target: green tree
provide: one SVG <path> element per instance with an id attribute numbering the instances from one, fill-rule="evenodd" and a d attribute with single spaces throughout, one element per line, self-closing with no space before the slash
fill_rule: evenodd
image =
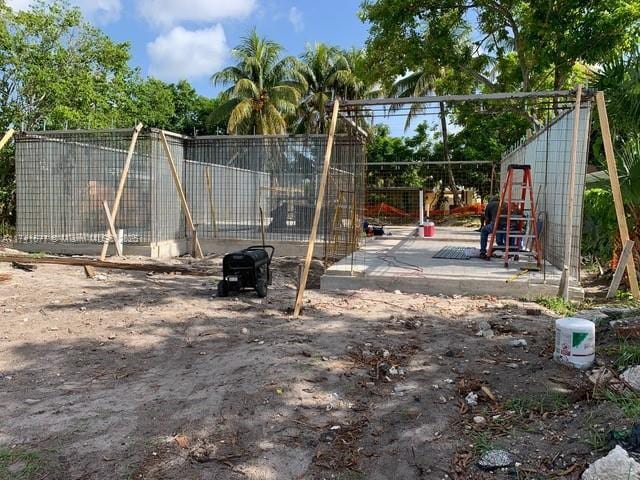
<path id="1" fill-rule="evenodd" d="M 226 120 L 228 133 L 269 134 L 281 134 L 287 131 L 287 117 L 294 115 L 301 97 L 302 81 L 297 75 L 294 66 L 296 62 L 292 57 L 282 57 L 282 47 L 275 42 L 259 37 L 255 30 L 243 38 L 241 44 L 232 50 L 232 55 L 239 61 L 236 65 L 228 67 L 212 76 L 213 85 L 231 85 L 222 95 L 223 103 L 212 113 L 211 122 Z"/>
<path id="2" fill-rule="evenodd" d="M 440 68 L 450 68 L 461 80 L 470 79 L 476 87 L 491 91 L 536 90 L 547 88 L 559 89 L 568 85 L 577 63 L 595 64 L 617 51 L 623 51 L 638 41 L 638 21 L 640 17 L 640 3 L 627 0 L 596 1 L 562 0 L 551 2 L 515 0 L 419 0 L 408 2 L 401 0 L 363 0 L 361 18 L 370 23 L 370 33 L 367 45 L 371 66 L 380 78 L 390 80 L 407 72 L 424 69 L 426 61 Z"/>
<path id="3" fill-rule="evenodd" d="M 301 77 L 304 81 L 305 93 L 298 112 L 298 124 L 295 131 L 311 133 L 324 133 L 327 129 L 327 105 L 330 101 L 355 82 L 350 66 L 341 50 L 323 43 L 317 43 L 313 46 L 308 46 L 300 61 L 295 65 Z"/>

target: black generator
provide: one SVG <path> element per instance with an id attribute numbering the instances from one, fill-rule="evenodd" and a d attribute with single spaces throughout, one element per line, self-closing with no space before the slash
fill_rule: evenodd
<path id="1" fill-rule="evenodd" d="M 266 245 L 262 246 L 252 246 L 240 251 L 227 254 L 223 259 L 223 278 L 219 283 L 217 289 L 217 295 L 220 297 L 227 297 L 231 291 L 241 291 L 248 288 L 255 289 L 259 297 L 264 298 L 267 294 L 267 285 L 271 284 L 271 277 L 270 266 L 275 249 L 273 246 Z M 269 254 L 267 250 L 271 250 Z"/>

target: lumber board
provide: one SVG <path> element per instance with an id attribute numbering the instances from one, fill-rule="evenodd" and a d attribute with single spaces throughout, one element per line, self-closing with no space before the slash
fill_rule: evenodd
<path id="1" fill-rule="evenodd" d="M 203 258 L 203 253 L 199 241 L 197 237 L 197 233 L 188 204 L 177 170 L 166 136 L 165 132 L 161 130 L 161 136 L 162 142 L 173 179 L 187 224 L 187 225 L 191 232 L 194 246 L 194 251 L 193 253 L 196 258 Z"/>
<path id="2" fill-rule="evenodd" d="M 107 220 L 108 226 L 113 240 L 115 245 L 117 256 L 122 257 L 123 254 L 118 237 L 115 227 L 113 219 L 110 212 L 108 204 L 106 200 L 103 201 L 103 206 Z"/>
<path id="3" fill-rule="evenodd" d="M 619 287 L 625 270 L 633 251 L 634 241 L 629 240 L 625 242 L 620 258 L 607 294 L 606 299 L 614 298 Z"/>
<path id="4" fill-rule="evenodd" d="M 314 250 L 316 238 L 324 200 L 335 134 L 339 110 L 339 100 L 334 100 L 333 109 L 326 149 L 322 174 L 321 181 L 316 202 L 316 207 L 305 259 L 304 266 L 298 289 L 294 306 L 293 316 L 298 317 L 300 313 L 305 289 L 309 273 Z"/>
<path id="5" fill-rule="evenodd" d="M 121 200 L 128 176 L 132 160 L 139 135 L 143 127 L 142 123 L 140 123 L 134 128 L 132 137 L 127 154 L 114 200 L 110 213 L 114 224 L 115 225 L 120 206 Z M 104 261 L 107 254 L 110 240 L 108 235 L 110 231 L 107 231 L 107 235 L 103 244 L 100 259 Z M 117 235 L 112 241 L 117 242 Z"/>
<path id="6" fill-rule="evenodd" d="M 194 276 L 209 276 L 214 275 L 214 272 L 207 270 L 198 270 L 191 267 L 180 265 L 166 265 L 143 263 L 117 262 L 97 260 L 92 258 L 80 257 L 56 257 L 52 256 L 42 257 L 32 257 L 25 255 L 0 255 L 0 263 L 7 263 L 18 262 L 24 264 L 48 264 L 100 268 L 109 269 L 114 269 L 160 273 L 173 273 Z"/>
<path id="7" fill-rule="evenodd" d="M 596 94 L 596 101 L 602 136 L 610 181 L 621 241 L 625 244 L 630 239 L 622 195 L 620 187 L 617 165 L 614 152 L 605 100 L 604 92 L 598 91 Z M 636 299 L 640 299 L 640 290 L 638 284 L 637 272 L 633 255 L 631 255 L 626 266 L 632 295 Z"/>
<path id="8" fill-rule="evenodd" d="M 582 86 L 578 84 L 575 104 L 570 163 L 570 168 L 568 182 L 569 183 L 567 216 L 565 220 L 564 256 L 563 263 L 563 269 L 559 289 L 559 295 L 567 301 L 569 300 L 569 285 L 573 231 L 574 204 L 576 176 L 577 154 L 577 148 L 580 122 L 582 94 Z"/>
<path id="9" fill-rule="evenodd" d="M 4 135 L 0 141 L 0 149 L 1 151 L 4 147 L 11 139 L 15 133 L 15 130 L 11 128 Z"/>

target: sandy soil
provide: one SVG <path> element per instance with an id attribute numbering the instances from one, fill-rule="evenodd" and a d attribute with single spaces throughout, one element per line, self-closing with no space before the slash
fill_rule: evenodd
<path id="1" fill-rule="evenodd" d="M 532 304 L 486 298 L 450 298 L 363 291 L 328 294 L 308 290 L 303 317 L 295 320 L 288 314 L 294 298 L 293 275 L 297 261 L 279 258 L 275 263 L 275 280 L 266 300 L 252 293 L 225 299 L 215 298 L 215 281 L 205 278 L 103 270 L 98 278 L 86 279 L 81 268 L 41 265 L 32 274 L 0 265 L 0 452 L 33 452 L 34 471 L 21 470 L 27 460 L 15 453 L 15 479 L 365 479 L 516 478 L 515 472 L 484 473 L 476 465 L 478 454 L 494 445 L 508 449 L 518 459 L 518 478 L 577 478 L 588 462 L 592 461 L 591 430 L 629 424 L 615 406 L 587 402 L 589 387 L 581 373 L 555 364 L 551 359 L 553 344 L 552 317 Z M 489 321 L 497 335 L 492 338 L 476 336 L 478 321 Z M 463 397 L 483 386 L 489 393 L 479 394 L 479 406 L 467 407 Z M 509 347 L 509 340 L 525 338 L 528 347 Z M 484 416 L 486 423 L 474 423 L 473 416 Z"/>

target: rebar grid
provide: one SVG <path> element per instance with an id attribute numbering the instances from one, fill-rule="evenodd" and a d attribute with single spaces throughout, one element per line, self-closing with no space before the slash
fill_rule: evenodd
<path id="1" fill-rule="evenodd" d="M 262 240 L 262 224 L 266 241 L 308 241 L 315 208 L 327 139 L 324 135 L 296 136 L 221 136 L 188 138 L 175 135 L 166 135 L 200 239 Z M 102 203 L 105 199 L 111 206 L 118 184 L 131 138 L 131 130 L 112 131 L 52 132 L 25 133 L 17 137 L 16 174 L 18 185 L 18 208 L 17 241 L 24 243 L 98 243 L 102 241 L 108 226 Z M 124 230 L 124 243 L 141 244 L 186 238 L 184 217 L 158 130 L 145 130 L 138 139 L 115 228 Z M 338 135 L 335 140 L 327 192 L 322 211 L 318 240 L 325 243 L 326 258 L 340 258 L 357 248 L 358 233 L 355 226 L 361 224 L 365 165 L 364 143 L 353 137 Z"/>

